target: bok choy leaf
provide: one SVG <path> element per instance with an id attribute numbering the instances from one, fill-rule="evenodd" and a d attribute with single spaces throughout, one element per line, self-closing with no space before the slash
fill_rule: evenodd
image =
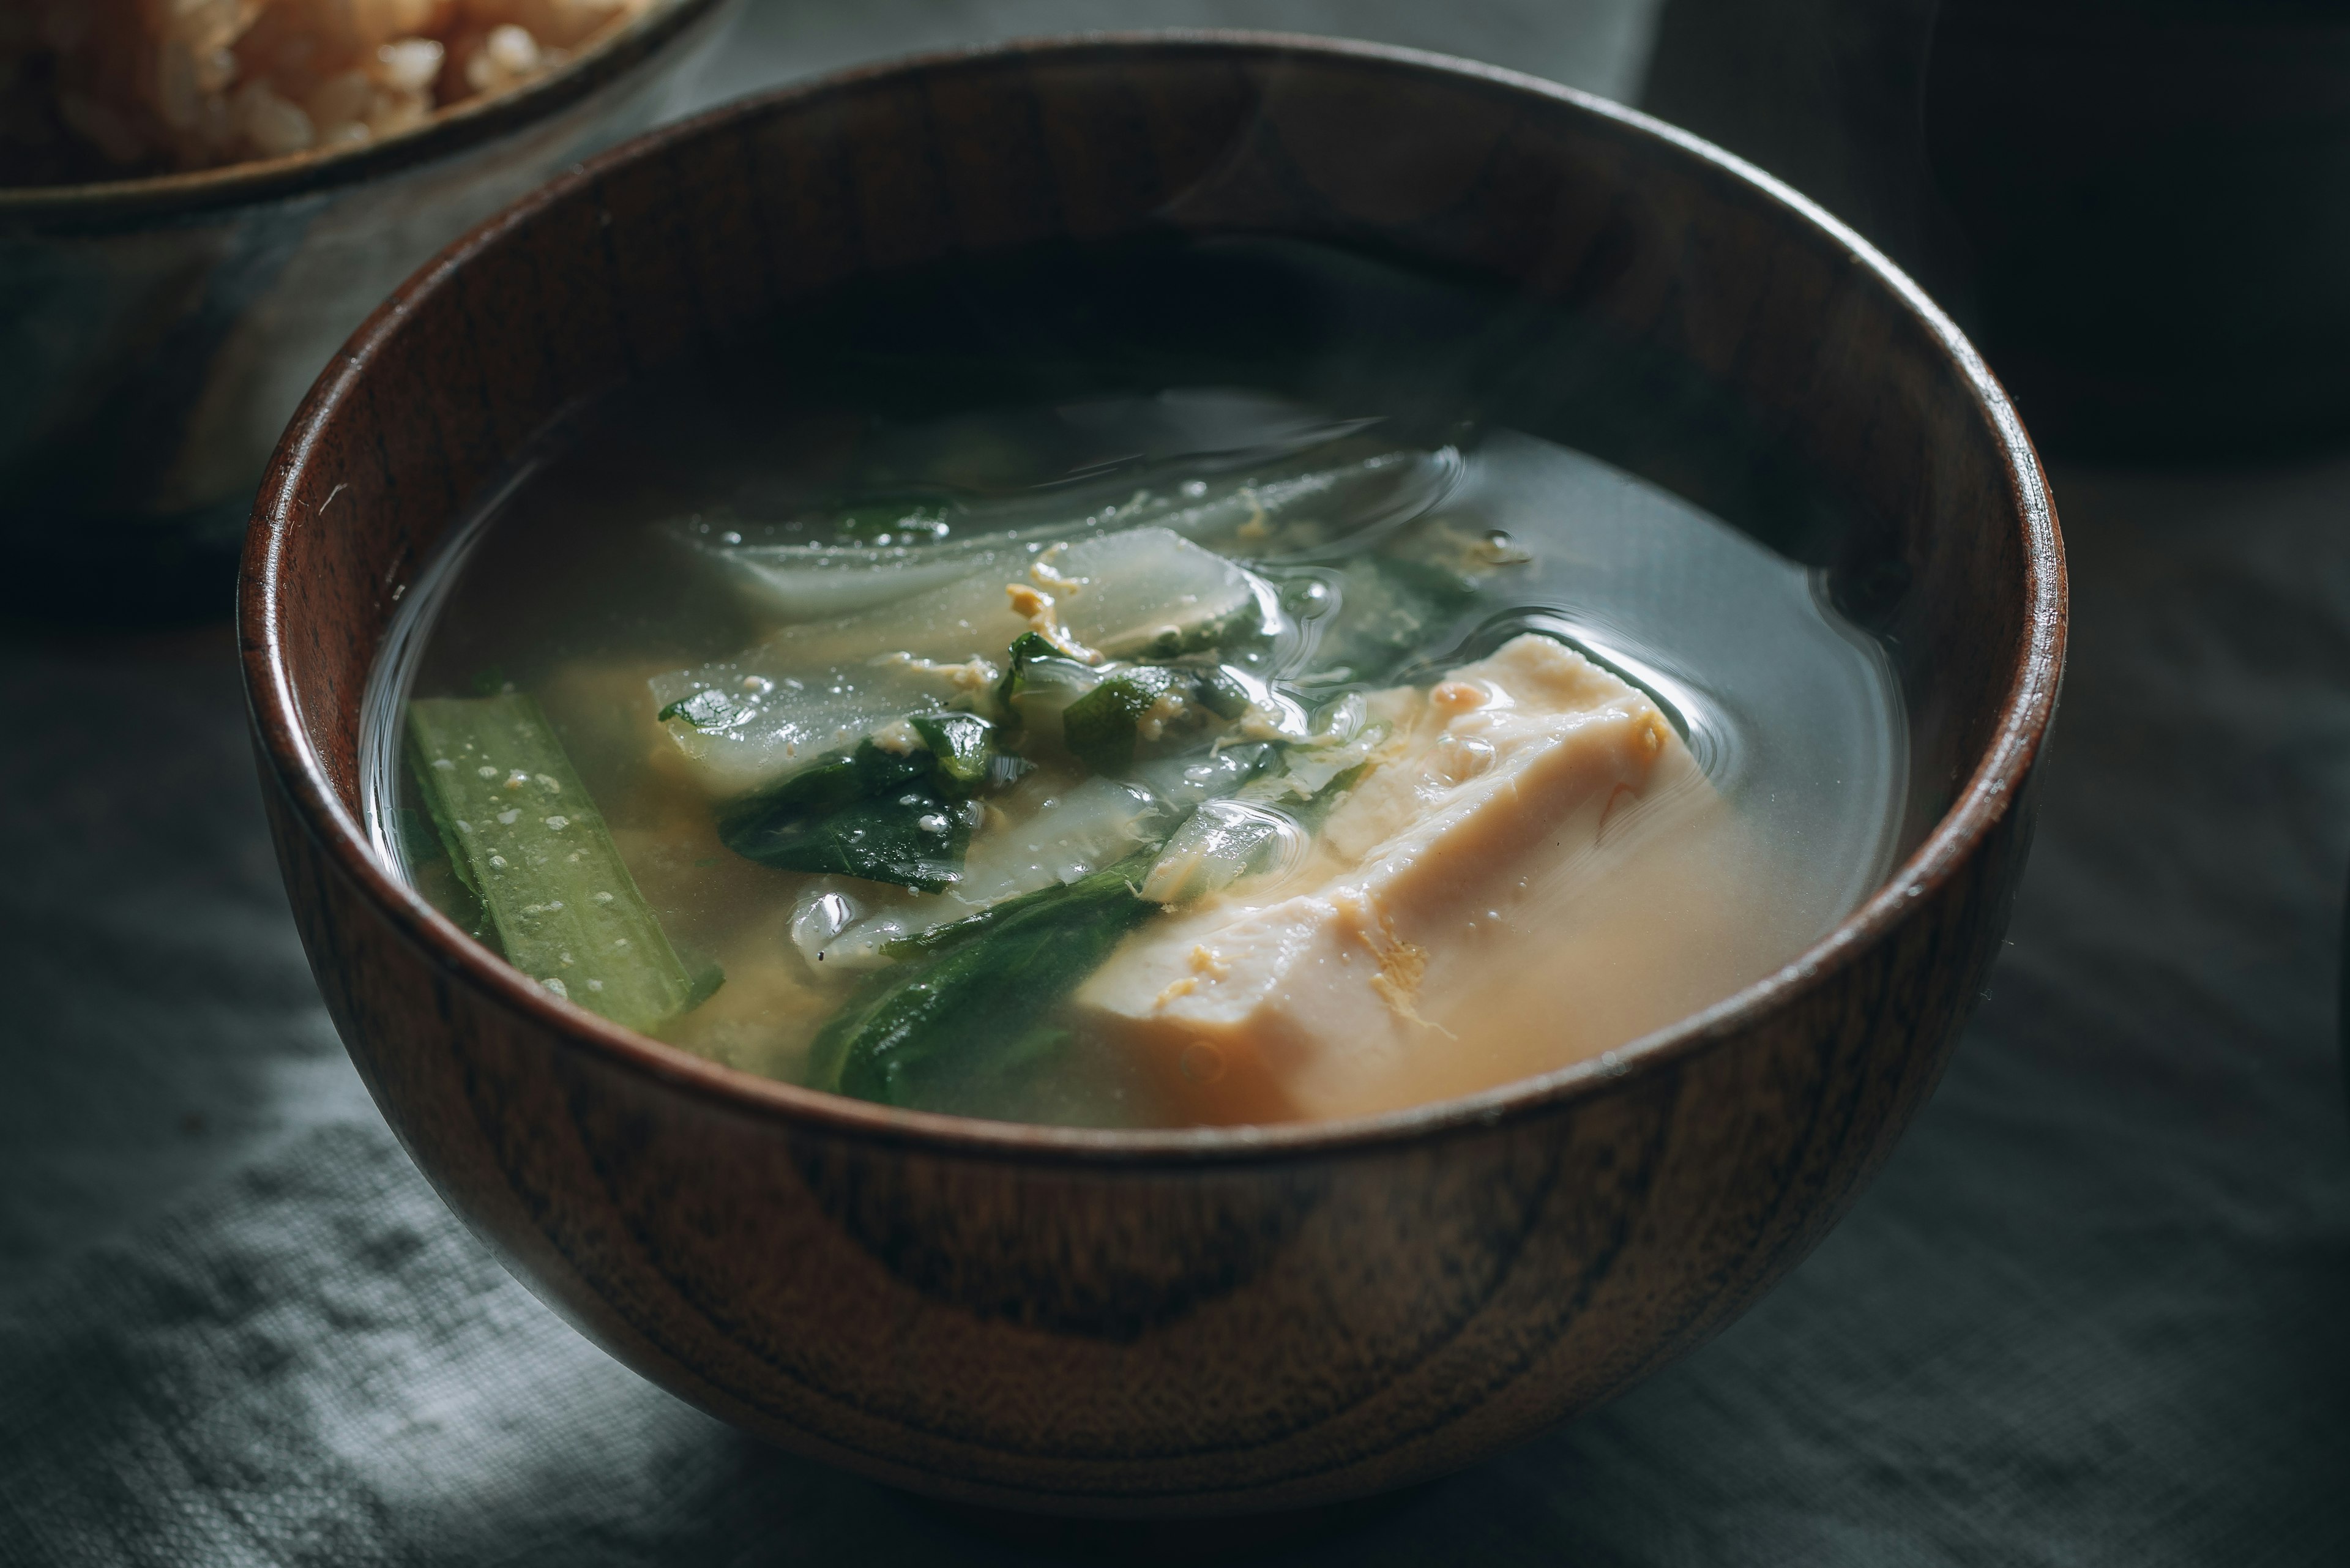
<path id="1" fill-rule="evenodd" d="M 1159 909 L 1138 895 L 1137 883 L 1157 854 L 1154 847 L 1087 877 L 1006 901 L 971 919 L 893 946 L 910 956 L 870 979 L 818 1033 L 812 1054 L 813 1086 L 892 1106 L 920 1107 L 941 1075 L 1010 1068 L 1040 1037 L 1054 1009 L 1106 959 L 1127 932 Z"/>

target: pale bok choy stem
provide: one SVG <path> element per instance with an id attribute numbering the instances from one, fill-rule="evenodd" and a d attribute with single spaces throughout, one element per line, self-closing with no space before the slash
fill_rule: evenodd
<path id="1" fill-rule="evenodd" d="M 550 991 L 629 1029 L 653 1030 L 692 1006 L 708 989 L 691 977 L 618 853 L 604 822 L 535 700 L 510 693 L 484 699 L 422 699 L 408 705 L 408 755 L 432 820 L 459 875 L 482 900 L 506 961 Z"/>

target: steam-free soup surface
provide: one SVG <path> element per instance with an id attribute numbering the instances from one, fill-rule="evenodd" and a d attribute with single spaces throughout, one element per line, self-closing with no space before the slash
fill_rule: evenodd
<path id="1" fill-rule="evenodd" d="M 374 796 L 383 845 L 432 898 L 558 995 L 731 1066 L 889 1104 L 1011 1119 L 1124 1127 L 1365 1115 L 1477 1090 L 1596 1056 L 1726 997 L 1797 955 L 1881 875 L 1902 782 L 1898 712 L 1884 653 L 1828 607 L 1813 572 L 1657 487 L 1569 447 L 1503 426 L 1380 404 L 1392 391 L 1172 380 L 910 410 L 879 394 L 769 400 L 716 376 L 676 378 L 610 403 L 553 443 L 425 584 L 377 685 Z"/>

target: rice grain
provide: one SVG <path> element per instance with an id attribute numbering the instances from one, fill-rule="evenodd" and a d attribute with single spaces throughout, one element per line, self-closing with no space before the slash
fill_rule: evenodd
<path id="1" fill-rule="evenodd" d="M 565 64 L 610 29 L 667 0 L 12 0 L 0 22 L 0 184 L 51 183 L 193 170 L 362 143 L 417 128 L 441 109 L 468 99 L 508 91 Z"/>

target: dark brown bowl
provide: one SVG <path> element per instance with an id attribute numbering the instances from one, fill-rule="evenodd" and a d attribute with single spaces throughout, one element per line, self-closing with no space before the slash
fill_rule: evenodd
<path id="1" fill-rule="evenodd" d="M 336 1023 L 390 1123 L 445 1198 L 541 1296 L 629 1366 L 746 1430 L 893 1483 L 978 1505 L 1093 1515 L 1199 1515 L 1305 1507 L 1458 1468 L 1617 1392 L 1716 1332 L 1808 1251 L 1880 1163 L 1934 1083 L 1993 958 L 2027 843 L 2033 776 L 2061 673 L 2066 588 L 2057 527 L 2033 451 L 1978 357 L 1907 280 L 1805 202 L 1679 131 L 1541 81 L 1421 55 L 1296 38 L 1178 35 L 1011 46 L 857 72 L 732 107 L 629 145 L 491 222 L 420 274 L 359 333 L 317 386 L 272 464 L 243 570 L 241 627 L 255 731 L 277 845 L 307 947 Z M 1703 372 L 1876 522 L 1838 567 L 1899 651 L 1913 745 L 1905 857 L 1892 879 L 1795 964 L 1680 1025 L 1596 1061 L 1472 1098 L 1354 1123 L 1145 1134 L 1042 1129 L 890 1111 L 735 1073 L 621 1030 L 552 998 L 458 932 L 371 856 L 357 794 L 359 697 L 397 601 L 466 502 L 563 408 L 847 277 L 1155 228 L 1363 244 L 1508 281 L 1571 305 L 1601 329 Z"/>

